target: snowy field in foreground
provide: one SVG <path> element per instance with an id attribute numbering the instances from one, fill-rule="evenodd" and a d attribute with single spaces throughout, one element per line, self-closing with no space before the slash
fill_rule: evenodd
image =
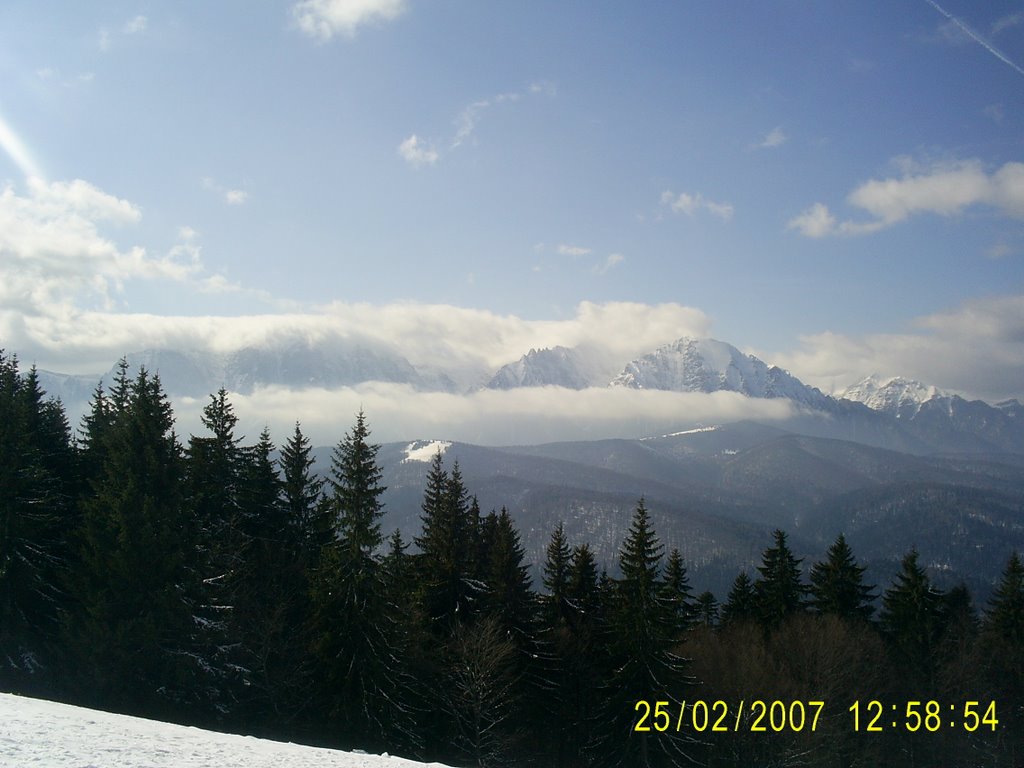
<path id="1" fill-rule="evenodd" d="M 395 757 L 356 754 L 214 732 L 0 693 L 0 766 L 15 768 L 405 768 L 424 768 L 426 764 Z M 435 768 L 445 768 L 434 762 Z"/>

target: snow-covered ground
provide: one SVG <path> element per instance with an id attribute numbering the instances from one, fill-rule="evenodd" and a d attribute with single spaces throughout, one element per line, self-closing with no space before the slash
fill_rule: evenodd
<path id="1" fill-rule="evenodd" d="M 7 694 L 0 694 L 0 765 L 4 768 L 372 768 L 424 768 L 425 764 L 396 757 L 358 754 L 220 733 L 109 713 Z M 445 768 L 434 762 L 434 768 Z"/>

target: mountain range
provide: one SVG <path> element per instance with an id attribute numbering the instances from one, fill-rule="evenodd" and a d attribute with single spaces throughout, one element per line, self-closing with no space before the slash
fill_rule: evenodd
<path id="1" fill-rule="evenodd" d="M 563 347 L 536 349 L 488 374 L 481 374 L 482 388 L 501 390 L 536 387 L 559 387 L 575 391 L 595 387 L 703 393 L 734 392 L 750 398 L 782 400 L 792 405 L 792 416 L 781 425 L 793 433 L 846 440 L 921 455 L 936 453 L 998 454 L 1004 452 L 1024 453 L 1024 409 L 1016 399 L 995 404 L 965 398 L 913 380 L 872 375 L 841 392 L 829 396 L 781 369 L 718 340 L 685 337 L 622 364 L 619 373 L 609 380 L 591 352 Z M 245 395 L 260 387 L 274 386 L 299 389 L 318 387 L 326 390 L 373 381 L 407 385 L 417 391 L 459 392 L 457 377 L 443 371 L 443 366 L 417 367 L 395 351 L 358 343 L 337 341 L 330 343 L 290 343 L 264 347 L 249 347 L 225 353 L 148 350 L 126 356 L 131 368 L 143 365 L 159 374 L 170 396 L 204 397 L 222 387 Z M 114 367 L 102 376 L 75 376 L 39 371 L 44 390 L 63 399 L 73 419 L 82 413 L 100 378 L 109 384 L 115 373 Z"/>
<path id="2" fill-rule="evenodd" d="M 518 523 L 530 563 L 540 564 L 551 529 L 561 520 L 571 541 L 590 543 L 600 560 L 614 570 L 615 556 L 638 498 L 645 496 L 655 525 L 667 547 L 680 546 L 696 584 L 723 597 L 738 569 L 754 569 L 774 527 L 789 530 L 795 550 L 809 566 L 842 531 L 876 583 L 887 583 L 907 549 L 915 545 L 942 584 L 963 580 L 980 596 L 986 595 L 1011 550 L 1024 551 L 1024 408 L 1016 399 L 990 405 L 908 379 L 870 376 L 841 392 L 826 394 L 782 370 L 721 341 L 685 337 L 621 364 L 615 376 L 588 351 L 563 347 L 533 350 L 491 372 L 480 372 L 478 391 L 545 387 L 737 394 L 745 398 L 786 401 L 793 415 L 767 424 L 754 421 L 694 425 L 681 414 L 677 432 L 626 439 L 489 447 L 448 440 L 386 443 L 379 455 L 387 487 L 385 529 L 400 528 L 409 540 L 418 533 L 426 462 L 440 449 L 449 461 L 458 460 L 468 487 L 485 509 L 507 507 Z M 419 391 L 463 392 L 441 365 L 423 370 L 395 352 L 353 343 L 329 345 L 294 344 L 221 353 L 151 350 L 127 356 L 129 364 L 157 371 L 170 395 L 202 397 L 221 387 L 244 393 L 263 386 L 335 388 L 372 380 L 401 384 Z M 39 372 L 43 388 L 67 401 L 85 404 L 100 378 Z M 317 449 L 318 467 L 329 468 L 329 447 Z M 102 377 L 109 385 L 113 370 Z"/>

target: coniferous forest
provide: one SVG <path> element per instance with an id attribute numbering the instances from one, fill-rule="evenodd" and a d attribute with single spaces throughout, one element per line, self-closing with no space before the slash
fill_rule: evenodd
<path id="1" fill-rule="evenodd" d="M 15 356 L 0 355 L 0 689 L 203 727 L 471 766 L 1008 766 L 1024 764 L 1024 563 L 1013 555 L 987 604 L 976 606 L 966 588 L 939 591 L 913 549 L 887 584 L 872 585 L 841 534 L 821 562 L 805 563 L 795 557 L 782 530 L 774 533 L 755 572 L 738 574 L 728 595 L 694 594 L 680 551 L 665 552 L 640 497 L 616 562 L 597 562 L 586 541 L 568 541 L 560 525 L 554 529 L 535 584 L 513 518 L 504 510 L 481 510 L 455 464 L 438 454 L 429 466 L 419 532 L 408 537 L 381 529 L 383 480 L 367 418 L 361 412 L 336 446 L 324 479 L 314 473 L 310 444 L 299 425 L 277 446 L 265 430 L 254 444 L 244 444 L 228 394 L 213 394 L 203 413 L 204 433 L 185 438 L 175 432 L 173 413 L 157 376 L 122 365 L 110 387 L 97 389 L 82 424 L 70 426 L 60 403 L 44 396 L 34 371 L 20 374 Z"/>

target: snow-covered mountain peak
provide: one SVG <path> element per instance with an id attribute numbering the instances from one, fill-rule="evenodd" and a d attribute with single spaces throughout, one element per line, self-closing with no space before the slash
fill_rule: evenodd
<path id="1" fill-rule="evenodd" d="M 838 394 L 838 397 L 862 403 L 875 410 L 894 414 L 898 416 L 917 413 L 922 404 L 937 397 L 948 397 L 948 394 L 934 386 L 925 385 L 918 381 L 898 376 L 894 377 L 883 377 L 873 374 Z"/>
<path id="2" fill-rule="evenodd" d="M 491 389 L 512 389 L 520 387 L 543 386 L 557 386 L 572 389 L 583 389 L 591 384 L 590 365 L 577 350 L 561 346 L 557 346 L 550 348 L 532 349 L 518 360 L 502 367 L 485 386 Z"/>
<path id="3" fill-rule="evenodd" d="M 620 374 L 610 382 L 610 386 L 692 392 L 731 391 L 758 398 L 786 398 L 817 408 L 825 407 L 829 400 L 816 389 L 807 386 L 781 368 L 768 365 L 754 355 L 747 355 L 728 343 L 706 338 L 683 337 L 629 363 Z"/>

